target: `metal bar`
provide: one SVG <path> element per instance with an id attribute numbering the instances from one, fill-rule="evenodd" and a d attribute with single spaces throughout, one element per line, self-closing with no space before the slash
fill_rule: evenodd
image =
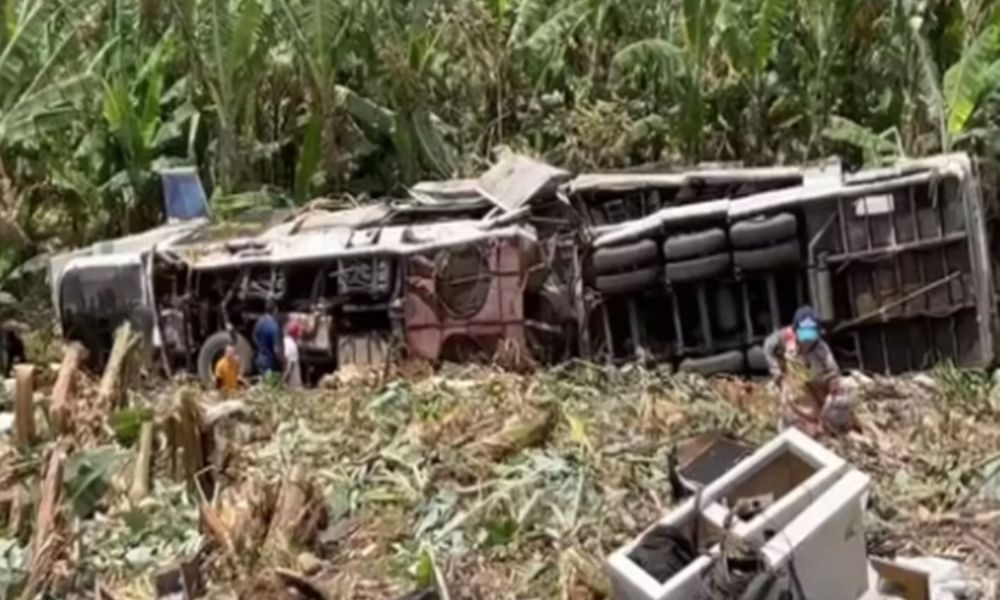
<path id="1" fill-rule="evenodd" d="M 889 247 L 842 254 L 829 255 L 827 258 L 828 262 L 847 262 L 866 259 L 870 260 L 887 259 L 895 255 L 906 252 L 937 248 L 966 240 L 968 236 L 966 232 L 958 232 L 944 237 L 893 246 Z"/>
<path id="2" fill-rule="evenodd" d="M 582 271 L 580 267 L 580 255 L 575 249 L 572 253 L 572 279 L 573 299 L 579 319 L 577 323 L 581 354 L 584 358 L 591 359 L 593 350 L 590 337 L 590 314 L 591 310 L 590 303 L 584 291 Z"/>
<path id="3" fill-rule="evenodd" d="M 636 306 L 636 302 L 634 298 L 629 298 L 627 303 L 630 331 L 633 343 L 633 354 L 636 359 L 642 359 L 644 355 L 643 347 L 641 339 L 641 332 L 638 319 L 638 311 Z"/>
<path id="4" fill-rule="evenodd" d="M 959 366 L 961 366 L 960 346 L 958 336 L 958 316 L 953 316 L 948 319 L 950 326 L 950 335 L 954 350 L 953 357 L 954 363 Z"/>
<path id="5" fill-rule="evenodd" d="M 837 204 L 843 252 L 847 254 L 851 252 L 851 248 L 847 234 L 847 220 L 842 200 L 838 200 Z M 848 273 L 846 280 L 849 300 L 848 306 L 851 317 L 857 315 L 856 306 L 856 297 L 852 278 Z M 856 350 L 860 355 L 860 346 Z M 829 265 L 830 260 L 828 255 L 827 262 Z"/>
<path id="6" fill-rule="evenodd" d="M 916 203 L 914 195 L 914 188 L 907 188 L 907 195 L 911 211 L 911 219 L 913 222 L 913 228 L 914 234 L 913 241 L 919 241 L 922 239 Z"/>
<path id="7" fill-rule="evenodd" d="M 859 317 L 840 324 L 834 328 L 833 333 L 839 332 L 880 316 L 884 316 L 889 310 L 912 299 L 935 289 L 950 282 L 957 277 L 961 276 L 962 272 L 955 272 L 945 277 L 940 279 L 898 299 L 881 306 L 877 309 Z"/>
<path id="8" fill-rule="evenodd" d="M 746 329 L 747 341 L 748 344 L 752 344 L 755 340 L 752 317 L 750 306 L 750 301 L 748 285 L 746 280 L 740 280 L 741 290 L 742 307 L 744 314 L 744 321 Z"/>
<path id="9" fill-rule="evenodd" d="M 906 293 L 906 288 L 905 283 L 903 279 L 901 266 L 899 257 L 898 256 L 893 259 L 893 267 L 898 293 L 902 294 Z"/>
<path id="10" fill-rule="evenodd" d="M 919 367 L 916 363 L 912 343 L 903 344 L 906 348 L 908 369 L 913 370 L 919 369 Z"/>
<path id="11" fill-rule="evenodd" d="M 892 260 L 897 289 L 900 294 L 906 293 L 899 256 L 895 255 Z M 890 239 L 893 246 L 897 245 L 898 235 L 898 230 L 896 217 L 897 213 L 894 209 L 889 215 Z M 893 196 L 893 202 L 895 205 L 895 196 Z"/>
<path id="12" fill-rule="evenodd" d="M 853 199 L 890 192 L 906 186 L 922 184 L 937 176 L 936 171 L 926 171 L 877 183 L 856 185 L 829 187 L 815 187 L 791 188 L 763 193 L 733 201 L 729 213 L 730 219 L 739 220 L 756 215 L 770 213 L 787 207 L 800 209 L 814 203 L 832 200 Z"/>
<path id="13" fill-rule="evenodd" d="M 842 252 L 845 256 L 851 254 L 852 250 L 847 232 L 847 223 L 846 212 L 844 208 L 843 200 L 839 199 L 837 201 L 837 212 L 839 219 L 841 243 L 842 243 Z"/>
<path id="14" fill-rule="evenodd" d="M 875 273 L 871 268 L 866 268 L 868 287 L 873 304 L 874 307 L 882 307 L 881 294 L 878 288 L 878 280 Z"/>
<path id="15" fill-rule="evenodd" d="M 927 357 L 925 354 L 923 367 L 933 363 L 938 362 L 939 357 L 936 353 L 935 337 L 933 329 L 930 322 L 930 319 L 925 317 L 921 319 L 925 332 L 928 352 L 931 356 L 929 362 Z"/>
<path id="16" fill-rule="evenodd" d="M 703 342 L 708 351 L 713 351 L 714 345 L 711 328 L 711 324 L 708 307 L 707 296 L 704 282 L 697 285 L 696 291 Z"/>
<path id="17" fill-rule="evenodd" d="M 676 344 L 676 351 L 677 355 L 682 355 L 685 350 L 685 346 L 683 329 L 679 305 L 679 300 L 677 294 L 671 289 L 671 302 L 674 325 L 677 337 Z"/>
<path id="18" fill-rule="evenodd" d="M 847 233 L 847 222 L 843 199 L 837 199 L 837 207 L 843 251 L 845 253 L 850 253 L 851 249 Z M 854 316 L 857 314 L 856 305 L 856 297 L 852 278 L 849 273 L 846 276 L 846 281 L 848 293 L 848 307 L 849 315 Z M 855 354 L 858 358 L 858 365 L 863 371 L 866 367 L 859 334 L 853 331 L 852 338 Z M 827 256 L 827 264 L 830 260 Z"/>
<path id="19" fill-rule="evenodd" d="M 911 187 L 908 190 L 908 196 L 911 209 L 911 216 L 913 221 L 914 231 L 914 243 L 919 243 L 922 237 L 920 229 L 919 221 L 915 197 L 915 189 Z M 918 282 L 921 287 L 927 284 L 927 279 L 926 270 L 923 262 L 919 257 L 915 257 L 915 262 L 917 263 L 920 280 Z M 927 296 L 922 296 L 925 311 L 930 309 L 930 298 Z"/>
<path id="20" fill-rule="evenodd" d="M 984 223 L 982 194 L 977 177 L 971 176 L 962 181 L 962 200 L 965 213 L 966 229 L 970 232 L 969 249 L 970 263 L 973 270 L 975 290 L 973 297 L 977 307 L 977 322 L 982 355 L 978 362 L 985 364 L 991 362 L 994 357 L 994 326 L 996 322 L 996 291 L 993 280 L 994 275 L 991 266 L 988 242 Z"/>
<path id="21" fill-rule="evenodd" d="M 866 245 L 868 250 L 872 250 L 874 248 L 871 222 L 871 217 L 868 210 L 868 198 L 864 198 L 863 200 L 865 208 L 865 223 L 864 227 L 866 236 Z"/>
<path id="22" fill-rule="evenodd" d="M 808 243 L 807 248 L 807 266 L 809 294 L 814 306 L 818 304 L 821 293 L 820 286 L 817 282 L 817 270 L 820 265 L 818 265 L 815 251 L 820 241 L 828 232 L 838 218 L 838 211 L 832 211 L 830 216 Z M 801 280 L 797 283 L 798 301 L 799 307 L 805 303 L 804 294 L 802 289 Z M 824 260 L 823 268 L 826 266 L 826 261 Z"/>
<path id="23" fill-rule="evenodd" d="M 778 302 L 777 288 L 774 274 L 769 272 L 766 276 L 766 282 L 770 314 L 772 323 L 772 329 L 776 330 L 781 327 L 782 323 L 781 324 Z"/>
<path id="24" fill-rule="evenodd" d="M 931 182 L 932 198 L 932 205 L 937 215 L 938 229 L 938 239 L 945 240 L 945 229 L 943 203 L 940 192 L 941 183 L 939 179 L 935 179 Z M 941 248 L 938 253 L 939 254 L 943 273 L 949 273 L 949 265 L 945 250 Z M 949 306 L 955 305 L 955 301 L 953 291 L 950 285 L 946 288 Z"/>
<path id="25" fill-rule="evenodd" d="M 888 375 L 891 372 L 887 338 L 884 325 L 879 327 L 880 343 L 884 368 L 884 374 Z"/>
<path id="26" fill-rule="evenodd" d="M 855 353 L 857 357 L 858 361 L 858 366 L 859 370 L 863 371 L 867 370 L 866 364 L 864 358 L 864 354 L 861 349 L 860 336 L 857 331 L 853 331 L 851 335 L 855 348 Z"/>
<path id="27" fill-rule="evenodd" d="M 810 265 L 813 264 L 815 257 L 815 249 L 819 242 L 828 232 L 839 216 L 837 212 L 833 212 L 817 233 L 809 242 L 807 246 L 807 259 Z M 844 250 L 845 254 L 851 250 L 845 246 Z M 844 242 L 846 245 L 846 236 Z"/>
<path id="28" fill-rule="evenodd" d="M 607 360 L 609 364 L 613 362 L 615 355 L 614 348 L 613 333 L 611 327 L 609 311 L 610 311 L 610 304 L 606 301 L 602 304 L 603 322 L 608 352 Z"/>

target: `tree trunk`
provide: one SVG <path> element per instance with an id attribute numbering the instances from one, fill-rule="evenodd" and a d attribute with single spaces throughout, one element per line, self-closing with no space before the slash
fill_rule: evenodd
<path id="1" fill-rule="evenodd" d="M 196 485 L 207 498 L 211 498 L 214 489 L 212 473 L 207 467 L 207 457 L 210 451 L 206 447 L 206 441 L 203 437 L 205 418 L 194 389 L 186 388 L 179 391 L 175 403 L 171 439 L 174 446 L 171 451 L 174 455 L 180 450 L 183 475 L 187 481 Z"/>
<path id="2" fill-rule="evenodd" d="M 85 349 L 79 342 L 73 342 L 66 347 L 64 354 L 53 389 L 50 410 L 50 421 L 56 434 L 68 433 L 71 429 L 72 418 L 75 408 L 74 404 L 75 382 L 78 369 L 87 353 Z"/>
<path id="3" fill-rule="evenodd" d="M 130 494 L 130 498 L 133 502 L 137 502 L 149 495 L 150 487 L 151 461 L 153 457 L 154 425 L 153 421 L 147 421 L 142 424 Z"/>
<path id="4" fill-rule="evenodd" d="M 319 495 L 307 477 L 305 468 L 297 465 L 282 482 L 273 516 L 264 543 L 264 555 L 275 558 L 296 556 L 298 548 L 308 543 L 318 531 L 324 517 L 323 504 Z"/>
<path id="5" fill-rule="evenodd" d="M 111 354 L 101 380 L 98 391 L 98 399 L 99 405 L 105 408 L 116 408 L 121 406 L 123 402 L 125 389 L 129 383 L 131 372 L 130 360 L 135 351 L 139 348 L 142 337 L 135 332 L 127 321 L 117 329 Z"/>
<path id="6" fill-rule="evenodd" d="M 31 551 L 31 559 L 28 569 L 28 578 L 20 596 L 21 600 L 31 600 L 48 587 L 52 572 L 52 568 L 63 549 L 65 541 L 56 531 L 59 524 L 59 513 L 61 502 L 65 453 L 61 447 L 57 446 L 50 455 L 39 497 L 38 507 L 33 537 L 30 545 Z"/>
<path id="7" fill-rule="evenodd" d="M 14 429 L 16 445 L 23 450 L 29 448 L 35 440 L 35 422 L 33 396 L 34 392 L 34 365 L 17 365 L 14 370 L 15 382 L 15 412 Z"/>

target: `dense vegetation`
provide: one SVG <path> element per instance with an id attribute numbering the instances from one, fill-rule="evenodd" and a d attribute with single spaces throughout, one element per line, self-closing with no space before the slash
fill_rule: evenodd
<path id="1" fill-rule="evenodd" d="M 502 144 L 575 168 L 614 168 L 652 161 L 743 160 L 750 163 L 791 162 L 842 152 L 857 162 L 959 148 L 991 153 L 1000 101 L 1000 11 L 991 0 L 185 0 L 0 0 L 0 210 L 5 268 L 49 246 L 76 244 L 155 223 L 160 205 L 156 169 L 173 164 L 198 164 L 220 210 L 258 203 L 300 201 L 319 194 L 392 192 L 409 181 L 476 172 Z"/>

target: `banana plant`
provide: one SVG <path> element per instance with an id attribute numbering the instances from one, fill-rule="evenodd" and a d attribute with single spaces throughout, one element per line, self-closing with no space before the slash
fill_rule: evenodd
<path id="1" fill-rule="evenodd" d="M 43 145 L 39 142 L 46 134 L 61 130 L 71 123 L 91 87 L 92 79 L 81 65 L 77 55 L 77 37 L 74 30 L 64 26 L 65 20 L 83 12 L 90 6 L 86 3 L 76 6 L 55 0 L 8 0 L 0 17 L 0 103 L 0 240 L 9 247 L 24 247 L 30 242 L 20 222 L 24 211 L 24 193 L 19 188 L 18 176 L 5 161 L 5 157 L 24 151 L 35 151 Z"/>
<path id="2" fill-rule="evenodd" d="M 977 111 L 988 97 L 1000 87 L 1000 9 L 994 9 L 992 16 L 983 29 L 975 35 L 963 50 L 957 62 L 950 66 L 945 73 L 942 84 L 942 91 L 947 129 L 946 143 L 942 144 L 943 150 L 949 151 L 953 137 L 963 134 L 975 120 Z"/>
<path id="3" fill-rule="evenodd" d="M 718 18 L 723 0 L 684 0 L 679 22 L 671 18 L 663 24 L 663 30 L 672 34 L 667 38 L 651 38 L 635 42 L 622 48 L 613 59 L 614 71 L 620 77 L 640 81 L 640 87 L 651 88 L 659 97 L 663 112 L 670 114 L 687 159 L 694 162 L 701 158 L 707 112 L 705 91 L 710 88 L 710 66 L 719 43 Z"/>
<path id="4" fill-rule="evenodd" d="M 291 41 L 302 68 L 302 82 L 308 89 L 309 113 L 297 161 L 295 179 L 295 199 L 300 202 L 308 199 L 319 167 L 324 164 L 327 174 L 341 180 L 341 160 L 338 153 L 337 113 L 340 109 L 337 102 L 338 60 L 341 56 L 346 30 L 352 23 L 352 16 L 339 0 L 308 0 L 304 2 L 293 2 L 289 0 L 277 0 L 282 30 Z"/>
<path id="5" fill-rule="evenodd" d="M 273 20 L 260 0 L 174 0 L 176 19 L 196 84 L 204 90 L 210 102 L 205 108 L 214 118 L 214 166 L 216 189 L 220 194 L 230 193 L 242 182 L 246 169 L 247 138 L 253 134 L 258 85 L 267 69 L 267 59 L 273 40 Z"/>
<path id="6" fill-rule="evenodd" d="M 766 154 L 770 129 L 770 105 L 780 99 L 768 74 L 784 29 L 790 24 L 792 0 L 760 0 L 751 3 L 727 2 L 721 7 L 719 18 L 720 35 L 730 69 L 750 101 L 741 121 L 743 134 L 752 134 L 753 153 L 762 157 Z"/>
<path id="7" fill-rule="evenodd" d="M 446 178 L 455 174 L 457 161 L 454 150 L 446 138 L 447 124 L 432 110 L 430 89 L 445 57 L 439 53 L 438 43 L 441 30 L 432 26 L 431 1 L 419 0 L 407 4 L 376 0 L 366 0 L 358 10 L 358 22 L 366 24 L 367 31 L 377 31 L 377 39 L 369 39 L 359 45 L 362 49 L 359 55 L 369 62 L 369 84 L 377 83 L 373 94 L 367 94 L 359 89 L 353 91 L 356 96 L 364 96 L 366 105 L 377 107 L 376 113 L 390 116 L 390 130 L 381 129 L 385 122 L 380 119 L 359 124 L 367 131 L 376 132 L 381 140 L 388 140 L 399 166 L 403 182 L 412 183 L 425 174 Z"/>
<path id="8" fill-rule="evenodd" d="M 927 127 L 935 136 L 936 142 L 932 148 L 913 140 L 916 152 L 937 151 L 950 152 L 958 141 L 970 137 L 981 123 L 979 115 L 991 106 L 991 100 L 1000 88 L 1000 10 L 966 12 L 959 10 L 944 13 L 944 18 L 952 20 L 937 26 L 958 33 L 958 48 L 935 51 L 927 34 L 927 8 L 903 1 L 902 8 L 907 15 L 907 33 L 916 50 L 913 54 L 921 94 L 910 102 L 918 101 L 925 107 L 928 120 Z M 838 119 L 824 132 L 829 139 L 846 142 L 862 150 L 867 160 L 885 161 L 892 146 L 885 137 L 886 133 L 878 134 L 863 125 L 844 119 Z M 953 63 L 940 65 L 936 56 L 956 56 Z M 905 144 L 899 143 L 899 153 L 905 152 Z M 944 40 L 937 39 L 939 47 Z"/>

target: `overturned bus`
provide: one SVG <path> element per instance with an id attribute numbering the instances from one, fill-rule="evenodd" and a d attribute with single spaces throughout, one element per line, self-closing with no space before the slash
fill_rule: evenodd
<path id="1" fill-rule="evenodd" d="M 251 329 L 270 304 L 283 318 L 296 317 L 309 325 L 300 346 L 306 375 L 312 379 L 347 364 L 378 365 L 400 353 L 435 361 L 488 360 L 501 351 L 520 358 L 568 356 L 575 350 L 567 344 L 575 329 L 572 313 L 558 308 L 566 294 L 551 283 L 551 261 L 536 229 L 510 216 L 535 198 L 551 197 L 568 173 L 519 158 L 488 174 L 493 182 L 478 182 L 471 191 L 460 185 L 421 185 L 408 200 L 334 210 L 317 202 L 300 211 L 259 213 L 217 225 L 203 218 L 166 225 L 146 233 L 104 243 L 53 262 L 51 279 L 64 337 L 84 343 L 95 367 L 107 359 L 116 327 L 127 319 L 149 335 L 166 370 L 196 372 L 206 381 L 228 342 L 235 341 L 246 370 L 252 367 Z"/>
<path id="2" fill-rule="evenodd" d="M 711 174 L 717 185 L 741 191 L 748 176 L 771 189 L 754 193 L 719 195 L 715 200 L 675 204 L 608 226 L 600 226 L 588 250 L 587 334 L 591 350 L 605 359 L 652 358 L 676 363 L 679 368 L 704 373 L 766 370 L 761 344 L 769 332 L 789 322 L 797 307 L 807 303 L 816 307 L 842 366 L 889 374 L 923 368 L 942 361 L 968 366 L 989 364 L 994 357 L 995 296 L 988 232 L 992 230 L 992 199 L 985 203 L 974 164 L 963 154 L 904 162 L 897 167 L 849 175 L 804 173 L 801 183 L 781 186 L 793 179 L 774 173 L 723 172 Z M 566 191 L 588 209 L 626 187 L 634 198 L 684 195 L 684 188 L 705 181 L 692 174 L 682 177 L 573 180 Z"/>
<path id="3" fill-rule="evenodd" d="M 577 176 L 522 157 L 507 158 L 478 179 L 417 185 L 407 200 L 336 210 L 314 204 L 295 213 L 269 213 L 219 225 L 197 218 L 87 249 L 52 264 L 53 291 L 65 336 L 85 343 L 97 364 L 108 354 L 114 327 L 128 319 L 149 334 L 166 369 L 196 372 L 206 379 L 228 340 L 235 339 L 249 369 L 251 325 L 272 301 L 281 315 L 299 317 L 310 325 L 302 345 L 304 365 L 313 378 L 348 364 L 382 364 L 392 356 L 407 355 L 435 361 L 489 360 L 501 352 L 536 361 L 555 362 L 575 356 L 602 362 L 651 361 L 705 374 L 763 370 L 761 342 L 770 331 L 788 322 L 799 304 L 816 306 L 843 366 L 890 373 L 926 367 L 941 360 L 969 366 L 992 363 L 996 305 L 989 233 L 992 221 L 974 164 L 964 155 L 948 155 L 852 175 L 813 169 L 697 169 L 682 173 L 620 173 Z"/>

